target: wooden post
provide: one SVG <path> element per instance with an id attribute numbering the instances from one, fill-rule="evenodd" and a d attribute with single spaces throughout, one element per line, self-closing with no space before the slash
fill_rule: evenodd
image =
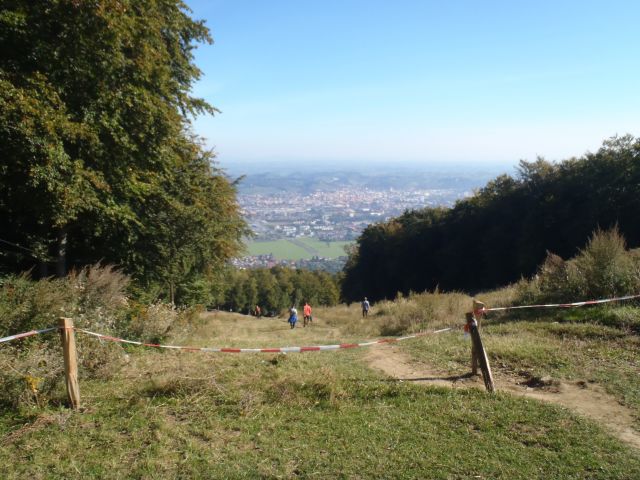
<path id="1" fill-rule="evenodd" d="M 486 306 L 485 303 L 473 299 L 472 310 L 473 314 L 476 319 L 478 323 L 478 328 L 480 325 L 480 320 L 481 314 L 479 314 L 480 311 L 481 313 Z"/>
<path id="2" fill-rule="evenodd" d="M 482 343 L 478 328 L 477 321 L 472 313 L 467 313 L 467 322 L 472 340 L 472 371 L 475 366 L 477 372 L 477 366 L 479 363 L 486 389 L 490 392 L 494 392 L 495 391 L 493 379 L 488 357 Z"/>
<path id="3" fill-rule="evenodd" d="M 485 308 L 485 303 L 473 299 L 472 303 L 472 307 L 471 320 L 468 313 L 467 318 L 467 322 L 469 325 L 471 321 L 475 319 L 478 329 L 480 328 L 480 316 L 477 312 L 483 311 L 481 310 Z M 472 375 L 478 375 L 478 353 L 477 355 L 475 344 L 472 343 L 471 365 L 472 371 Z"/>
<path id="4" fill-rule="evenodd" d="M 75 339 L 75 333 L 73 329 L 73 321 L 71 318 L 59 317 L 59 326 L 61 331 L 62 347 L 63 351 L 66 386 L 69 401 L 73 409 L 76 410 L 80 408 L 80 393 L 78 379 L 77 357 Z"/>
<path id="5" fill-rule="evenodd" d="M 472 340 L 471 351 L 471 365 L 472 375 L 478 375 L 478 358 L 474 342 Z M 474 320 L 473 313 L 469 312 L 470 313 L 466 313 L 466 317 L 467 325 L 466 323 L 465 331 L 471 334 L 471 325 Z"/>

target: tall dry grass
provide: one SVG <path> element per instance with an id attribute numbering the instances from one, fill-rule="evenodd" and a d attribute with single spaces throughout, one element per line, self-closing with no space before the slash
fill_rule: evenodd
<path id="1" fill-rule="evenodd" d="M 406 297 L 398 296 L 394 301 L 383 301 L 373 304 L 367 317 L 363 318 L 359 304 L 345 305 L 317 310 L 318 314 L 331 326 L 338 327 L 346 334 L 372 337 L 377 336 L 393 336 L 456 325 L 464 323 L 465 313 L 472 309 L 472 297 L 458 292 L 446 293 L 435 291 L 436 292 L 412 293 Z"/>
<path id="2" fill-rule="evenodd" d="M 619 296 L 640 293 L 640 252 L 636 250 L 628 250 L 624 239 L 616 226 L 612 229 L 605 231 L 599 229 L 594 232 L 584 249 L 571 259 L 565 260 L 550 252 L 535 276 L 529 281 L 521 281 L 518 285 L 517 299 L 522 303 L 537 302 L 563 302 Z"/>
<path id="3" fill-rule="evenodd" d="M 165 304 L 141 305 L 127 298 L 127 288 L 131 279 L 111 266 L 94 265 L 71 273 L 67 278 L 32 281 L 27 275 L 9 276 L 0 279 L 0 337 L 32 330 L 56 326 L 59 316 L 71 317 L 76 327 L 111 335 L 130 337 L 150 342 L 158 342 L 171 333 L 177 333 L 187 328 L 196 316 L 194 310 L 181 310 Z M 62 379 L 62 357 L 57 333 L 49 333 L 2 344 L 0 350 L 0 406 L 14 408 L 21 405 L 36 404 L 40 405 L 63 398 Z M 85 378 L 109 378 L 126 359 L 123 348 L 119 344 L 101 342 L 97 339 L 84 336 L 77 341 L 81 376 Z"/>

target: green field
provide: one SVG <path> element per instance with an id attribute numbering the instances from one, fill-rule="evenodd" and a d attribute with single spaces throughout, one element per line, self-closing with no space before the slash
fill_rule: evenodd
<path id="1" fill-rule="evenodd" d="M 248 253 L 251 255 L 257 255 L 272 254 L 279 260 L 290 260 L 309 259 L 315 256 L 330 258 L 335 258 L 346 255 L 344 249 L 345 246 L 351 243 L 346 241 L 332 242 L 323 242 L 317 239 L 308 237 L 303 237 L 292 239 L 283 239 L 272 241 L 250 241 L 246 243 Z"/>

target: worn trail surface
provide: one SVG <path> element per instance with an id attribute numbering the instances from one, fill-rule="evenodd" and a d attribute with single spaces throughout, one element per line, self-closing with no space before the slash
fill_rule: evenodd
<path id="1" fill-rule="evenodd" d="M 532 387 L 523 384 L 522 378 L 504 375 L 494 371 L 494 379 L 497 389 L 525 397 L 559 404 L 572 410 L 601 424 L 613 434 L 628 444 L 640 449 L 640 433 L 633 429 L 633 418 L 629 409 L 618 403 L 615 398 L 605 392 L 600 386 L 583 382 L 573 383 L 555 381 L 549 384 Z M 485 388 L 481 378 L 468 375 L 454 376 L 433 369 L 428 365 L 421 363 L 414 363 L 394 345 L 384 345 L 369 350 L 364 358 L 372 368 L 379 370 L 400 381 L 405 381 L 456 388 Z"/>

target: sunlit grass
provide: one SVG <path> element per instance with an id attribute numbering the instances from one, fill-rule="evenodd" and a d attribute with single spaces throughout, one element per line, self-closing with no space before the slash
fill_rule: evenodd
<path id="1" fill-rule="evenodd" d="M 365 349 L 297 354 L 218 354 L 149 350 L 128 346 L 128 362 L 109 379 L 82 380 L 81 388 L 86 410 L 77 414 L 62 407 L 5 411 L 0 416 L 0 478 L 474 478 L 640 478 L 640 458 L 637 452 L 619 442 L 593 423 L 561 408 L 504 394 L 491 395 L 482 391 L 427 387 L 391 381 L 366 367 Z M 637 374 L 638 337 L 617 326 L 532 318 L 513 320 L 504 315 L 483 321 L 482 333 L 494 368 L 508 373 L 526 369 L 536 375 L 592 380 L 602 384 L 630 407 L 638 407 Z M 373 306 L 370 317 L 363 319 L 358 305 L 315 309 L 313 326 L 291 330 L 284 318 L 262 319 L 221 312 L 206 314 L 190 333 L 182 332 L 167 342 L 198 346 L 261 347 L 324 344 L 365 340 L 377 337 L 391 325 L 427 330 L 452 324 L 461 326 L 471 298 L 461 295 L 431 294 Z M 398 347 L 418 361 L 457 374 L 468 372 L 470 344 L 460 328 L 451 332 L 397 343 Z M 79 335 L 81 344 L 90 341 Z"/>

